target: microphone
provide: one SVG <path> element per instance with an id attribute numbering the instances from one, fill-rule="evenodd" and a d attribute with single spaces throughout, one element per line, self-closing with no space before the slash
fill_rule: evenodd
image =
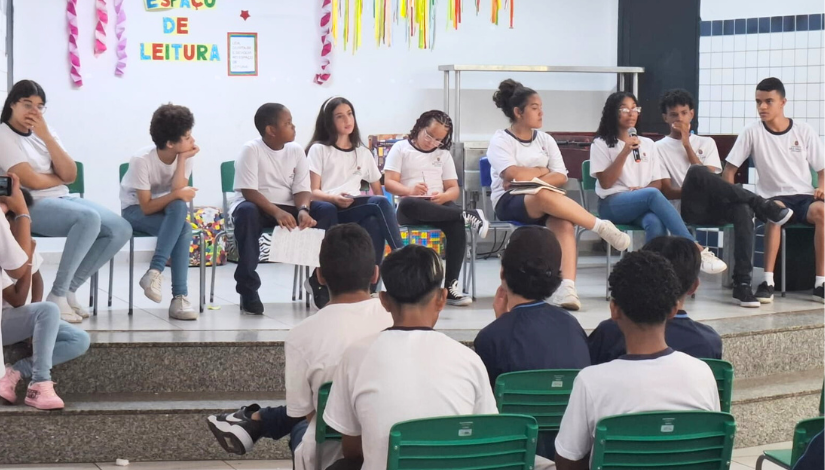
<path id="1" fill-rule="evenodd" d="M 640 162 L 640 157 L 639 150 L 637 149 L 632 149 L 632 151 L 635 162 Z M 637 131 L 635 127 L 632 127 L 628 129 L 628 133 L 630 137 L 637 137 Z"/>

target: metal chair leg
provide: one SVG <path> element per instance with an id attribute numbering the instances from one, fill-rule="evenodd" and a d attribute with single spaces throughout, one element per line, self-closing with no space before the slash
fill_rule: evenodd
<path id="1" fill-rule="evenodd" d="M 90 279 L 90 284 L 89 282 L 90 287 L 89 294 L 89 308 L 93 307 L 94 303 L 94 295 L 95 291 L 94 287 L 95 277 L 97 273 L 95 273 Z"/>
<path id="2" fill-rule="evenodd" d="M 134 237 L 130 237 L 129 260 L 129 291 L 128 314 L 129 316 L 133 315 L 133 293 L 134 271 Z"/>
<path id="3" fill-rule="evenodd" d="M 109 263 L 109 277 L 108 284 L 109 282 L 108 294 L 107 305 L 110 309 L 112 307 L 113 299 L 113 287 L 114 265 L 114 258 L 112 258 Z"/>
<path id="4" fill-rule="evenodd" d="M 93 305 L 93 316 L 96 316 L 98 311 L 99 293 L 99 271 L 94 274 L 93 279 L 93 287 L 94 291 L 93 300 L 94 298 Z"/>
<path id="5" fill-rule="evenodd" d="M 305 307 L 308 309 L 310 306 L 310 293 L 306 291 L 305 300 Z M 306 265 L 305 270 L 305 279 L 309 279 L 310 275 L 310 267 Z M 304 289 L 303 286 L 303 281 L 301 284 L 302 291 Z"/>
<path id="6" fill-rule="evenodd" d="M 216 274 L 217 261 L 219 241 L 222 236 L 226 240 L 226 232 L 219 232 L 216 236 L 214 242 L 212 253 L 212 266 L 210 296 L 210 303 L 214 303 L 215 280 Z"/>
<path id="7" fill-rule="evenodd" d="M 205 272 L 206 256 L 205 252 L 206 248 L 204 231 L 201 231 L 200 238 L 200 252 L 199 275 L 199 312 L 203 314 L 206 297 L 205 286 Z"/>
<path id="8" fill-rule="evenodd" d="M 755 465 L 755 470 L 761 470 L 765 459 L 764 453 L 758 457 L 758 458 Z"/>
<path id="9" fill-rule="evenodd" d="M 296 300 L 297 296 L 297 287 L 298 283 L 299 269 L 300 269 L 298 265 L 294 265 L 293 287 L 292 294 L 292 299 L 293 303 Z"/>
<path id="10" fill-rule="evenodd" d="M 605 291 L 605 300 L 608 301 L 610 300 L 609 291 L 609 277 L 611 269 L 611 257 L 612 247 L 607 243 L 606 262 L 606 268 Z"/>
<path id="11" fill-rule="evenodd" d="M 475 300 L 476 298 L 476 267 L 477 245 L 477 239 L 475 231 L 471 229 L 471 251 L 470 270 L 472 290 L 472 299 Z"/>
<path id="12" fill-rule="evenodd" d="M 781 290 L 781 297 L 785 298 L 786 294 L 786 280 L 787 276 L 786 267 L 786 230 L 782 227 L 780 245 L 781 249 L 781 267 L 782 271 Z"/>

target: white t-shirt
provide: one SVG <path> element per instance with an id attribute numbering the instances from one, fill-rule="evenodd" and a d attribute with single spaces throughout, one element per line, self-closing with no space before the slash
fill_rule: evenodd
<path id="1" fill-rule="evenodd" d="M 632 154 L 628 155 L 621 174 L 612 187 L 604 189 L 597 180 L 595 193 L 602 199 L 614 194 L 629 191 L 631 187 L 643 188 L 648 186 L 651 182 L 668 178 L 667 171 L 662 163 L 654 142 L 648 138 L 639 136 L 640 144 L 639 150 L 640 156 L 640 161 L 636 162 Z M 596 179 L 596 173 L 600 173 L 609 167 L 616 159 L 624 147 L 624 142 L 619 140 L 613 148 L 609 148 L 603 138 L 596 138 L 592 143 L 590 149 L 590 174 Z"/>
<path id="2" fill-rule="evenodd" d="M 407 420 L 441 416 L 450 416 L 474 414 L 497 414 L 497 408 L 485 367 L 478 355 L 469 348 L 441 333 L 431 330 L 399 330 L 391 329 L 360 341 L 347 350 L 336 372 L 324 417 L 327 424 L 345 435 L 362 437 L 364 460 L 363 470 L 384 470 L 387 462 L 389 431 L 394 424 Z"/>
<path id="3" fill-rule="evenodd" d="M 676 139 L 666 136 L 655 143 L 663 163 L 675 188 L 681 188 L 687 173 L 691 165 L 681 140 Z M 715 141 L 709 137 L 694 135 L 689 136 L 689 141 L 692 149 L 703 165 L 716 168 L 715 173 L 721 173 L 722 167 Z"/>
<path id="4" fill-rule="evenodd" d="M 392 326 L 392 317 L 382 306 L 377 298 L 356 303 L 328 305 L 290 330 L 285 343 L 286 360 L 285 371 L 286 403 L 288 415 L 294 417 L 306 416 L 315 411 L 321 385 L 332 380 L 336 368 L 344 353 L 352 344 Z M 316 451 L 315 435 L 316 417 L 312 418 L 300 446 L 296 449 L 295 456 L 296 469 L 314 470 Z M 324 444 L 321 468 L 325 468 L 342 456 L 339 442 L 331 441 Z"/>
<path id="5" fill-rule="evenodd" d="M 235 176 L 234 183 L 235 197 L 230 212 L 239 204 L 244 201 L 241 189 L 251 189 L 259 191 L 273 204 L 294 206 L 294 194 L 311 191 L 307 159 L 301 146 L 293 142 L 287 143 L 282 150 L 274 150 L 267 146 L 260 137 L 244 144 L 243 148 L 235 163 Z"/>
<path id="6" fill-rule="evenodd" d="M 428 186 L 429 194 L 436 192 L 443 193 L 444 189 L 443 180 L 457 180 L 458 178 L 453 159 L 449 151 L 438 148 L 429 152 L 423 152 L 414 147 L 407 139 L 395 143 L 390 150 L 385 160 L 384 171 L 394 171 L 400 173 L 401 182 L 404 186 L 411 187 L 423 182 Z"/>
<path id="7" fill-rule="evenodd" d="M 0 271 L 0 289 L 4 290 L 5 289 L 16 284 L 17 280 L 13 279 L 4 271 Z M 32 275 L 38 271 L 43 262 L 42 258 L 37 251 L 35 251 L 32 258 Z M 2 305 L 2 310 L 13 308 L 11 304 L 7 303 L 3 298 Z M 30 287 L 25 304 L 30 304 L 32 299 L 32 291 Z M 0 336 L 0 344 L 2 344 L 2 339 Z"/>
<path id="8" fill-rule="evenodd" d="M 130 159 L 129 167 L 121 182 L 120 197 L 122 209 L 139 204 L 137 190 L 150 190 L 152 200 L 164 196 L 171 192 L 174 175 L 178 165 L 178 157 L 170 164 L 163 163 L 158 156 L 156 145 L 143 149 Z M 193 165 L 193 158 L 186 159 L 185 175 L 187 179 L 191 176 Z"/>
<path id="9" fill-rule="evenodd" d="M 4 214 L 0 213 L 0 270 L 3 270 L 2 276 L 8 276 L 5 272 L 6 269 L 12 270 L 20 268 L 28 262 L 28 256 L 24 250 L 18 244 L 11 231 L 9 223 Z M 5 375 L 5 368 L 0 366 L 0 379 Z M 0 364 L 4 364 L 3 357 L 2 346 L 0 349 Z M 2 345 L 2 338 L 0 335 L 0 347 Z"/>
<path id="10" fill-rule="evenodd" d="M 317 143 L 312 145 L 308 152 L 309 170 L 321 177 L 321 190 L 330 195 L 339 195 L 344 194 L 359 195 L 361 186 L 361 180 L 373 183 L 380 180 L 381 174 L 371 152 L 363 146 L 348 150 L 342 150 L 336 147 Z"/>
<path id="11" fill-rule="evenodd" d="M 585 368 L 579 373 L 574 382 L 568 406 L 564 414 L 555 443 L 556 453 L 568 460 L 577 461 L 582 459 L 592 450 L 597 422 L 604 417 L 640 412 L 694 410 L 719 411 L 720 407 L 717 385 L 709 366 L 700 360 L 669 348 L 664 353 L 648 356 L 624 356 L 610 362 Z"/>
<path id="12" fill-rule="evenodd" d="M 801 194 L 812 195 L 814 191 L 810 170 L 819 171 L 825 169 L 825 158 L 820 140 L 815 131 L 806 123 L 791 121 L 789 128 L 781 133 L 775 133 L 767 129 L 762 121 L 756 121 L 745 128 L 739 136 L 727 157 L 726 161 L 738 167 L 742 166 L 749 157 L 753 157 L 753 163 L 757 171 L 756 193 L 765 198 L 770 198 L 783 195 L 797 195 Z"/>
<path id="13" fill-rule="evenodd" d="M 491 196 L 494 207 L 505 192 L 503 186 L 502 175 L 507 168 L 514 166 L 533 168 L 546 168 L 556 173 L 568 174 L 560 151 L 554 139 L 548 134 L 534 130 L 532 139 L 528 142 L 519 139 L 507 130 L 498 130 L 490 140 L 487 155 L 491 168 L 492 183 L 491 188 Z"/>
<path id="14" fill-rule="evenodd" d="M 26 162 L 30 164 L 34 172 L 41 174 L 54 174 L 51 158 L 44 142 L 32 132 L 27 135 L 22 135 L 5 123 L 0 125 L 0 174 L 6 174 L 10 168 L 18 164 Z M 38 190 L 29 190 L 35 200 L 49 197 L 62 197 L 69 194 L 69 188 L 62 184 L 51 188 Z M 50 128 L 49 131 L 57 144 L 63 146 L 55 133 Z"/>

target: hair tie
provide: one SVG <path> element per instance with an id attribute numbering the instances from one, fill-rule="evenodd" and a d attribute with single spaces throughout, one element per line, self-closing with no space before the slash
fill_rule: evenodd
<path id="1" fill-rule="evenodd" d="M 323 113 L 324 111 L 325 113 L 328 106 L 331 101 L 337 98 L 341 98 L 338 96 L 333 96 L 329 98 L 324 102 L 322 109 Z"/>

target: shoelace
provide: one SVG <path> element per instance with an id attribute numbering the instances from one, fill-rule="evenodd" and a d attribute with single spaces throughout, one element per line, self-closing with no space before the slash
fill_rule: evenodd
<path id="1" fill-rule="evenodd" d="M 481 225 L 482 223 L 480 219 L 469 213 L 464 213 L 463 215 L 465 224 L 470 224 L 473 228 L 474 229 L 478 229 Z"/>
<path id="2" fill-rule="evenodd" d="M 448 289 L 449 293 L 454 297 L 462 297 L 464 296 L 462 292 L 459 289 L 457 281 L 452 283 Z"/>

